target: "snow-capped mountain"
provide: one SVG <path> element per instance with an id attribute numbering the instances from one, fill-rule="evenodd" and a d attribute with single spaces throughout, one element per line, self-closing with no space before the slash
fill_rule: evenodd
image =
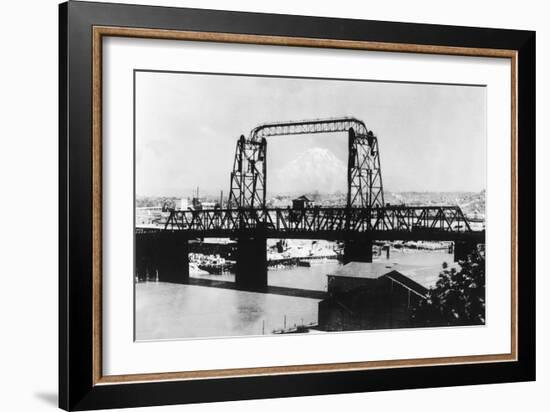
<path id="1" fill-rule="evenodd" d="M 321 193 L 333 193 L 337 191 L 346 191 L 347 179 L 347 165 L 333 154 L 330 150 L 323 148 L 316 147 L 307 150 L 301 153 L 294 159 L 283 166 L 268 174 L 268 178 L 267 185 L 270 192 L 282 193 L 309 192 L 317 191 Z"/>

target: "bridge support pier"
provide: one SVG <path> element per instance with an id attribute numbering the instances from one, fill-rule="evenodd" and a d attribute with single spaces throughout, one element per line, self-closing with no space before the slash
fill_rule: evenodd
<path id="1" fill-rule="evenodd" d="M 157 262 L 156 254 L 154 245 L 155 245 L 154 239 L 150 236 L 146 236 L 142 234 L 137 234 L 135 240 L 135 275 L 138 281 L 142 281 L 155 280 L 157 268 L 156 262 Z"/>
<path id="2" fill-rule="evenodd" d="M 237 241 L 236 262 L 236 274 L 235 281 L 236 285 L 240 287 L 253 289 L 262 288 L 267 286 L 267 254 L 266 249 L 267 243 L 267 239 L 261 235 L 256 237 L 239 237 Z"/>
<path id="3" fill-rule="evenodd" d="M 168 237 L 165 241 L 161 242 L 160 249 L 158 267 L 159 265 L 158 280 L 162 282 L 179 283 L 187 283 L 189 280 L 189 273 L 188 240 L 176 237 Z"/>
<path id="4" fill-rule="evenodd" d="M 477 242 L 467 241 L 454 241 L 454 262 L 458 262 L 460 260 L 466 260 L 469 254 L 476 250 L 477 246 Z"/>
<path id="5" fill-rule="evenodd" d="M 344 264 L 354 261 L 355 262 L 363 262 L 372 263 L 373 253 L 373 247 L 372 240 L 368 239 L 363 239 L 359 240 L 347 240 L 344 245 Z"/>
<path id="6" fill-rule="evenodd" d="M 187 283 L 189 280 L 189 275 L 188 240 L 178 236 L 170 236 L 138 235 L 136 238 L 136 275 L 139 280 L 159 281 L 173 283 Z"/>

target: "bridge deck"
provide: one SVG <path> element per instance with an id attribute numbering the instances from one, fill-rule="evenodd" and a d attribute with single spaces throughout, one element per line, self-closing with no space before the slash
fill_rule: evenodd
<path id="1" fill-rule="evenodd" d="M 317 207 L 301 209 L 281 208 L 246 209 L 217 209 L 172 211 L 164 226 L 136 228 L 143 232 L 177 232 L 186 237 L 231 237 L 260 235 L 273 238 L 315 238 L 332 240 L 362 238 L 381 240 L 425 240 L 442 241 L 463 240 L 485 242 L 485 229 L 475 230 L 457 206 L 389 206 L 382 208 L 333 208 Z"/>

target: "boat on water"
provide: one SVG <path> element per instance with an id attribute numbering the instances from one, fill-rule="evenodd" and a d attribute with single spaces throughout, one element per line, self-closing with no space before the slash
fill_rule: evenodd
<path id="1" fill-rule="evenodd" d="M 301 259 L 297 261 L 298 266 L 309 267 L 313 266 L 314 265 L 321 265 L 332 261 L 336 261 L 338 258 L 337 254 L 333 256 L 326 256 L 316 257 L 318 256 L 313 257 L 313 256 L 306 259 Z"/>
<path id="2" fill-rule="evenodd" d="M 191 273 L 194 270 L 199 273 L 204 274 L 211 274 L 216 275 L 224 273 L 233 269 L 236 263 L 236 262 L 231 260 L 227 260 L 219 255 L 206 255 L 199 253 L 189 253 L 190 265 L 190 269 Z"/>
<path id="3" fill-rule="evenodd" d="M 296 325 L 292 326 L 294 327 L 276 329 L 271 332 L 274 334 L 288 334 L 305 333 L 309 333 L 310 329 L 318 326 L 317 324 L 312 322 L 312 323 L 305 325 L 306 324 Z"/>
<path id="4" fill-rule="evenodd" d="M 225 272 L 232 270 L 235 264 L 236 263 L 227 262 L 223 262 L 225 263 L 206 263 L 200 264 L 198 265 L 199 269 L 200 269 L 214 275 L 220 275 L 224 273 Z"/>
<path id="5" fill-rule="evenodd" d="M 200 268 L 198 264 L 194 262 L 189 262 L 189 273 L 193 275 L 204 275 L 210 273 Z"/>

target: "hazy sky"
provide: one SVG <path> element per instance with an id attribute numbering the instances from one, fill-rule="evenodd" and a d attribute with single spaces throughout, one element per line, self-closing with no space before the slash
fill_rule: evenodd
<path id="1" fill-rule="evenodd" d="M 486 92 L 484 87 L 371 82 L 363 81 L 300 79 L 173 73 L 136 72 L 136 195 L 153 195 L 190 196 L 193 188 L 199 186 L 203 193 L 217 194 L 222 189 L 227 196 L 237 139 L 243 133 L 246 137 L 253 127 L 266 122 L 349 116 L 361 119 L 378 137 L 384 186 L 389 191 L 478 191 L 486 187 Z M 268 138 L 268 191 L 346 190 L 347 134 L 341 133 Z"/>

